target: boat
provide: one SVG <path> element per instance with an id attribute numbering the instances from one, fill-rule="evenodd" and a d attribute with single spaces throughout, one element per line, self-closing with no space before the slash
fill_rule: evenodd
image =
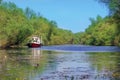
<path id="1" fill-rule="evenodd" d="M 41 39 L 38 37 L 35 36 L 31 38 L 27 45 L 29 48 L 37 48 L 42 46 L 42 39 Z"/>

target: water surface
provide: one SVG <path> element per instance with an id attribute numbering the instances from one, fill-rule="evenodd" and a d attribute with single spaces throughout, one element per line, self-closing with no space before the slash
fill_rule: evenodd
<path id="1" fill-rule="evenodd" d="M 31 49 L 33 48 L 21 49 L 16 49 L 0 50 L 0 80 L 120 80 L 120 56 L 119 47 L 108 47 L 110 46 L 95 47 L 75 45 L 68 45 L 64 46 L 46 46 L 46 47 Z M 93 49 L 98 49 L 98 51 L 96 50 Z"/>

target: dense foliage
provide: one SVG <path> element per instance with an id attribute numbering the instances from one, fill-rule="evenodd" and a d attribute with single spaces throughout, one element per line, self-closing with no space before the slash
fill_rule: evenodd
<path id="1" fill-rule="evenodd" d="M 98 15 L 96 18 L 97 19 L 91 18 L 90 19 L 91 23 L 85 31 L 86 32 L 84 32 L 81 34 L 79 34 L 79 42 L 80 44 L 95 45 L 115 45 L 120 46 L 120 22 L 119 24 L 120 20 L 120 0 L 96 0 L 99 2 L 104 4 L 108 7 L 110 14 L 104 18 L 102 18 L 102 17 Z"/>
<path id="2" fill-rule="evenodd" d="M 104 4 L 108 7 L 110 14 L 110 15 L 114 20 L 114 24 L 115 22 L 117 26 L 117 30 L 116 30 L 119 37 L 120 33 L 120 22 L 119 24 L 120 20 L 120 0 L 98 0 L 99 2 Z"/>
<path id="3" fill-rule="evenodd" d="M 30 37 L 34 35 L 36 35 L 40 37 L 41 35 L 44 43 L 44 45 L 62 44 L 66 44 L 68 43 L 69 45 L 71 38 L 72 40 L 73 34 L 71 31 L 65 30 L 58 28 L 56 22 L 54 21 L 50 21 L 42 16 L 38 13 L 38 14 L 34 12 L 34 11 L 29 8 L 26 8 L 24 11 L 16 6 L 14 3 L 8 2 L 4 2 L 1 0 L 0 3 L 0 47 L 8 47 L 14 45 L 25 45 L 27 42 L 29 38 Z"/>
<path id="4" fill-rule="evenodd" d="M 9 2 L 5 2 L 1 0 L 0 1 L 0 47 L 8 47 L 16 45 L 18 46 L 22 45 L 26 45 L 30 37 L 36 35 L 40 37 L 42 36 L 43 44 L 45 45 L 49 45 L 68 44 L 76 44 L 95 45 L 118 45 L 120 46 L 120 6 L 120 1 L 118 0 L 95 0 L 101 3 L 104 3 L 108 8 L 110 12 L 110 15 L 109 15 L 104 18 L 98 15 L 96 18 L 97 19 L 91 18 L 90 19 L 91 23 L 85 31 L 86 32 L 80 32 L 73 34 L 71 31 L 62 29 L 58 27 L 56 22 L 55 21 L 51 21 L 40 15 L 40 13 L 37 13 L 30 9 L 31 8 L 26 8 L 25 10 L 21 10 L 23 9 L 17 7 L 14 3 Z"/>
<path id="5" fill-rule="evenodd" d="M 105 19 L 100 18 L 100 16 L 98 16 L 96 20 L 92 20 L 91 23 L 92 23 L 86 30 L 81 39 L 81 43 L 91 45 L 118 45 L 119 44 L 119 40 L 118 42 L 119 39 L 117 39 L 118 36 L 116 34 L 116 28 L 117 28 L 116 24 L 115 24 L 113 19 L 109 17 L 103 18 Z"/>

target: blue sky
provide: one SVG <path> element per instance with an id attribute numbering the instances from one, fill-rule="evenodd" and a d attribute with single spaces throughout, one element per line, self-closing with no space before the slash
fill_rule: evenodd
<path id="1" fill-rule="evenodd" d="M 35 11 L 36 12 L 40 12 L 40 14 L 50 20 L 55 20 L 53 21 L 57 22 L 58 27 L 65 29 L 70 30 L 75 33 L 78 32 L 84 31 L 90 24 L 89 18 L 91 17 L 92 18 L 96 18 L 97 15 L 99 15 L 103 17 L 107 16 L 108 15 L 108 11 L 106 7 L 103 5 L 99 3 L 95 0 L 2 0 L 5 1 L 9 1 L 13 2 L 19 7 L 25 9 L 27 7 L 28 7 Z"/>

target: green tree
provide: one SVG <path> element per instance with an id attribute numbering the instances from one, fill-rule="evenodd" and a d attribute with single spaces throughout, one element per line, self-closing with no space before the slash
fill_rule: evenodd
<path id="1" fill-rule="evenodd" d="M 5 2 L 1 0 L 0 9 L 0 40 L 0 47 L 8 47 L 16 45 L 25 45 L 30 37 L 36 35 L 40 37 L 41 36 L 44 43 L 44 45 L 48 45 L 65 44 L 71 44 L 71 40 L 73 40 L 74 36 L 72 35 L 74 35 L 71 31 L 62 29 L 58 27 L 57 28 L 57 23 L 54 21 L 50 21 L 46 18 L 42 16 L 38 13 L 38 14 L 29 8 L 27 7 L 24 12 L 21 8 L 18 8 L 14 3 L 10 2 Z"/>
<path id="2" fill-rule="evenodd" d="M 33 18 L 37 17 L 36 16 L 36 13 L 31 9 L 28 7 L 25 9 L 25 14 L 28 19 Z"/>
<path id="3" fill-rule="evenodd" d="M 100 3 L 104 3 L 108 8 L 111 14 L 120 13 L 120 0 L 96 0 L 100 2 Z"/>
<path id="4" fill-rule="evenodd" d="M 0 5 L 2 2 L 2 0 L 0 0 Z"/>
<path id="5" fill-rule="evenodd" d="M 115 19 L 114 22 L 115 23 L 117 24 L 116 33 L 116 37 L 119 37 L 120 33 L 120 23 L 119 25 L 120 19 L 120 0 L 96 0 L 99 1 L 101 3 L 105 4 L 108 8 L 111 16 Z M 118 39 L 117 43 L 118 41 L 120 44 L 120 38 L 116 38 Z"/>

